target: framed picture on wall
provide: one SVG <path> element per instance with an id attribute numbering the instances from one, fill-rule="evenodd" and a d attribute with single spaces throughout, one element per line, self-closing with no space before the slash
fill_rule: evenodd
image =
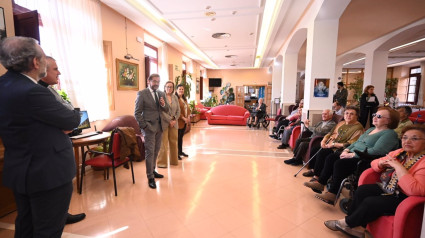
<path id="1" fill-rule="evenodd" d="M 139 75 L 138 64 L 132 63 L 127 61 L 121 60 L 117 58 L 116 61 L 117 83 L 117 89 L 120 90 L 133 90 L 138 91 L 139 89 Z"/>
<path id="2" fill-rule="evenodd" d="M 328 78 L 316 78 L 314 84 L 314 97 L 328 97 L 329 95 L 329 89 L 330 79 Z"/>
<path id="3" fill-rule="evenodd" d="M 199 94 L 200 92 L 200 81 L 198 77 L 196 80 L 196 94 Z"/>
<path id="4" fill-rule="evenodd" d="M 5 38 L 7 37 L 6 32 L 6 26 L 5 19 L 4 8 L 0 7 L 0 41 Z"/>

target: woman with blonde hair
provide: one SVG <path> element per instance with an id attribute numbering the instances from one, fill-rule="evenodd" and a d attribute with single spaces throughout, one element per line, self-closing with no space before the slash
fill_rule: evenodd
<path id="1" fill-rule="evenodd" d="M 167 168 L 168 164 L 168 154 L 170 159 L 170 165 L 178 165 L 178 125 L 177 121 L 180 116 L 180 108 L 179 101 L 176 95 L 174 95 L 174 83 L 171 81 L 167 81 L 164 87 L 164 91 L 166 95 L 165 99 L 169 105 L 169 109 L 168 113 L 162 111 L 164 120 L 162 122 L 163 131 L 161 147 L 157 161 L 157 166 L 160 168 Z"/>

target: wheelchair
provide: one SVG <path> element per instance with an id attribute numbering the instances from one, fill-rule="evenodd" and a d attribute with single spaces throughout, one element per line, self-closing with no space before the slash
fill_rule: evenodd
<path id="1" fill-rule="evenodd" d="M 355 150 L 356 154 L 358 154 L 361 158 L 357 165 L 356 169 L 353 174 L 350 175 L 342 181 L 339 189 L 336 195 L 336 198 L 333 205 L 335 206 L 337 204 L 342 192 L 344 188 L 348 190 L 348 196 L 340 200 L 339 206 L 341 210 L 346 214 L 348 213 L 348 209 L 351 205 L 355 190 L 357 189 L 360 176 L 365 170 L 371 167 L 370 165 L 372 160 L 383 157 L 385 155 L 368 155 L 367 149 L 363 152 Z"/>
<path id="2" fill-rule="evenodd" d="M 267 129 L 270 123 L 270 120 L 266 120 L 269 118 L 269 115 L 265 113 L 261 113 L 258 119 L 256 126 L 259 130 L 260 126 L 261 126 L 266 129 Z M 255 107 L 253 107 L 249 110 L 251 114 L 250 118 L 251 116 L 250 122 L 252 123 L 255 119 L 255 117 L 257 114 L 256 110 L 255 112 Z M 248 125 L 248 120 L 247 122 L 247 127 Z"/>

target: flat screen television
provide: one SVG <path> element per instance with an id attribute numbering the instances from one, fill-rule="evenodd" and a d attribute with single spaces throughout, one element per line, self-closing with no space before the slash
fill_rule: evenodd
<path id="1" fill-rule="evenodd" d="M 87 111 L 80 111 L 80 123 L 78 127 L 76 129 L 82 130 L 83 129 L 87 129 L 91 128 L 89 119 Z"/>
<path id="2" fill-rule="evenodd" d="M 222 81 L 222 79 L 220 78 L 209 78 L 209 87 L 221 87 Z"/>

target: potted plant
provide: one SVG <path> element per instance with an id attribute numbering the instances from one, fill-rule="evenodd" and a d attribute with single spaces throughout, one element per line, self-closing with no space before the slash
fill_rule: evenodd
<path id="1" fill-rule="evenodd" d="M 196 109 L 196 102 L 195 100 L 191 100 L 189 103 L 189 107 L 191 111 L 191 122 L 194 123 L 199 121 L 200 119 L 200 113 L 198 109 L 197 107 Z"/>
<path id="2" fill-rule="evenodd" d="M 203 100 L 205 101 L 203 103 L 204 107 L 210 107 L 210 108 L 214 107 L 218 105 L 218 100 L 216 95 L 209 97 Z"/>
<path id="3" fill-rule="evenodd" d="M 191 86 L 192 77 L 191 74 L 186 74 L 184 70 L 181 76 L 177 76 L 175 79 L 176 86 L 180 84 L 184 86 L 184 94 L 187 100 L 188 99 L 190 98 Z"/>

